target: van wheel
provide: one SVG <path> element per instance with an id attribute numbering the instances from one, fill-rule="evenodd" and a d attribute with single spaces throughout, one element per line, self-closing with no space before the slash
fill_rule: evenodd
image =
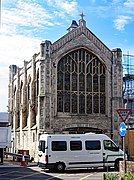
<path id="1" fill-rule="evenodd" d="M 64 163 L 60 162 L 56 164 L 56 171 L 61 172 L 63 172 L 65 170 L 65 166 Z"/>

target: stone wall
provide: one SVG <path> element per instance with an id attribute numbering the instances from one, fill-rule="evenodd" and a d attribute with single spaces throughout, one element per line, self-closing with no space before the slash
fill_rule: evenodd
<path id="1" fill-rule="evenodd" d="M 121 180 L 123 178 L 125 173 L 130 173 L 128 172 L 134 173 L 134 161 L 125 161 L 125 168 L 124 165 L 124 161 L 120 161 L 119 171 L 120 177 Z"/>

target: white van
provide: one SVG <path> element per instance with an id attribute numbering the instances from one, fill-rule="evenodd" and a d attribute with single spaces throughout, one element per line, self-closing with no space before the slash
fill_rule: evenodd
<path id="1" fill-rule="evenodd" d="M 90 134 L 43 134 L 40 136 L 39 147 L 39 154 L 38 152 L 39 160 L 39 166 L 42 167 L 46 168 L 50 170 L 55 170 L 59 172 L 61 172 L 68 168 L 78 168 L 99 167 L 115 167 L 117 170 L 119 167 L 119 161 L 123 160 L 124 156 L 124 152 L 106 135 L 102 134 L 92 134 L 88 133 Z"/>

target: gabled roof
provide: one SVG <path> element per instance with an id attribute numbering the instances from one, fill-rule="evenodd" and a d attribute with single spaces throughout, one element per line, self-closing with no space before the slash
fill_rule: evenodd
<path id="1" fill-rule="evenodd" d="M 101 49 L 102 53 L 106 54 L 108 58 L 109 56 L 110 60 L 112 56 L 112 52 L 101 40 L 86 27 L 86 21 L 84 19 L 80 19 L 79 22 L 79 23 L 78 27 L 74 28 L 62 37 L 52 44 L 52 51 L 53 53 L 57 51 L 63 46 L 69 42 L 76 38 L 82 34 L 84 34 L 89 40 L 93 42 L 95 46 L 99 49 Z"/>

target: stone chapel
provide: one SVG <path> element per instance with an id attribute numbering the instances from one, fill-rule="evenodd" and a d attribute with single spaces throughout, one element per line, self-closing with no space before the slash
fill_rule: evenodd
<path id="1" fill-rule="evenodd" d="M 12 152 L 18 152 L 18 150 L 28 150 L 30 155 L 35 158 L 38 150 L 38 142 L 39 138 L 42 133 L 91 133 L 104 133 L 114 139 L 118 144 L 120 136 L 118 132 L 119 122 L 120 121 L 117 114 L 117 109 L 123 107 L 122 94 L 123 77 L 122 58 L 122 52 L 120 48 L 116 48 L 111 50 L 94 34 L 86 26 L 86 22 L 83 18 L 83 13 L 78 23 L 73 19 L 71 26 L 67 29 L 67 33 L 62 37 L 53 43 L 49 40 L 46 40 L 40 43 L 40 52 L 34 54 L 30 61 L 24 61 L 24 65 L 21 69 L 16 65 L 11 65 L 9 68 L 9 91 L 8 110 L 11 116 L 12 122 Z"/>

